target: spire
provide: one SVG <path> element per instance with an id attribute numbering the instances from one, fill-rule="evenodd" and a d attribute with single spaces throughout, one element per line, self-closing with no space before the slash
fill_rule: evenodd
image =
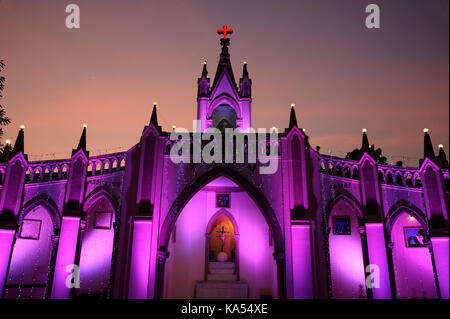
<path id="1" fill-rule="evenodd" d="M 435 155 L 432 144 L 430 134 L 429 136 L 429 131 L 426 127 L 424 130 L 424 159 L 428 157 L 429 158 L 433 161 L 435 160 Z"/>
<path id="2" fill-rule="evenodd" d="M 247 68 L 247 63 L 245 60 L 243 63 L 243 71 L 242 78 L 249 78 L 249 76 Z"/>
<path id="3" fill-rule="evenodd" d="M 296 120 L 295 105 L 293 104 L 291 104 L 290 118 L 289 123 L 289 130 L 291 130 L 294 126 L 298 127 L 297 118 Z"/>
<path id="4" fill-rule="evenodd" d="M 364 128 L 362 131 L 363 132 L 362 141 L 361 152 L 364 153 L 369 151 L 370 147 L 367 134 L 367 129 Z"/>
<path id="5" fill-rule="evenodd" d="M 212 88 L 214 88 L 218 81 L 222 73 L 226 70 L 230 77 L 235 87 L 237 88 L 236 82 L 234 76 L 230 60 L 230 55 L 228 51 L 228 47 L 230 43 L 230 38 L 225 37 L 220 39 L 220 42 L 222 46 L 222 48 L 218 65 L 213 83 Z M 226 29 L 226 25 L 224 25 L 224 29 L 228 30 L 228 34 L 229 34 L 233 33 L 231 29 Z M 224 30 L 218 30 L 218 34 L 222 32 L 219 32 Z"/>
<path id="6" fill-rule="evenodd" d="M 203 63 L 203 68 L 201 77 L 203 77 L 207 78 L 208 73 L 207 68 L 207 62 L 206 59 Z"/>
<path id="7" fill-rule="evenodd" d="M 78 144 L 77 148 L 72 150 L 72 156 L 80 150 L 84 150 L 83 151 L 88 157 L 88 153 L 86 149 L 86 145 L 87 133 L 86 134 L 87 128 L 87 124 L 83 124 L 83 130 Z"/>
<path id="8" fill-rule="evenodd" d="M 249 77 L 248 71 L 247 68 L 247 63 L 245 60 L 243 63 L 243 68 L 242 77 L 239 82 L 240 96 L 246 98 L 251 98 L 251 89 L 252 81 Z"/>
<path id="9" fill-rule="evenodd" d="M 18 134 L 17 138 L 14 145 L 13 149 L 11 153 L 10 158 L 21 152 L 22 153 L 24 153 L 24 130 L 25 126 L 23 125 L 21 125 Z"/>
<path id="10" fill-rule="evenodd" d="M 200 78 L 198 78 L 198 97 L 208 97 L 210 92 L 209 90 L 210 84 L 210 80 L 207 75 L 208 75 L 207 67 L 207 63 L 206 59 L 203 63 L 203 68 L 202 73 Z"/>
<path id="11" fill-rule="evenodd" d="M 156 109 L 157 103 L 158 102 L 154 102 L 153 105 L 152 113 L 151 115 L 150 124 L 151 124 L 156 128 L 158 127 L 157 112 L 157 107 Z"/>
<path id="12" fill-rule="evenodd" d="M 439 153 L 438 157 L 439 163 L 441 168 L 446 169 L 449 167 L 448 160 L 447 162 L 446 154 L 444 150 L 444 148 L 442 144 L 439 144 Z"/>

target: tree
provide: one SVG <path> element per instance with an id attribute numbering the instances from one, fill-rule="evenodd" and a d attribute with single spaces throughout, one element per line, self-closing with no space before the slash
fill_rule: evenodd
<path id="1" fill-rule="evenodd" d="M 368 152 L 374 159 L 378 164 L 383 164 L 381 165 L 387 164 L 387 159 L 386 157 L 382 155 L 382 151 L 381 148 L 379 148 L 375 149 L 375 147 L 372 143 Z M 346 156 L 347 159 L 358 160 L 363 156 L 363 151 L 359 149 L 355 149 L 351 152 L 348 152 Z"/>
<path id="2" fill-rule="evenodd" d="M 9 124 L 11 122 L 10 118 L 6 116 L 6 113 L 4 107 L 0 103 L 0 138 L 3 136 L 3 129 L 1 126 L 5 126 Z M 10 151 L 11 146 L 7 144 L 3 145 L 0 140 L 0 159 L 2 161 L 4 161 L 7 153 Z M 4 89 L 5 78 L 4 76 L 0 76 L 0 99 L 3 97 L 1 93 Z M 0 60 L 0 72 L 4 69 L 5 65 L 4 60 Z"/>

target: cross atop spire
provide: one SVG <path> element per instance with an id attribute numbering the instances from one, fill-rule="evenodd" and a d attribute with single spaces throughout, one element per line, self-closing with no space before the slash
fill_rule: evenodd
<path id="1" fill-rule="evenodd" d="M 219 29 L 217 30 L 218 34 L 223 34 L 223 39 L 227 39 L 227 33 L 231 35 L 233 33 L 233 29 L 228 29 L 226 24 L 224 24 L 223 27 L 223 29 Z"/>

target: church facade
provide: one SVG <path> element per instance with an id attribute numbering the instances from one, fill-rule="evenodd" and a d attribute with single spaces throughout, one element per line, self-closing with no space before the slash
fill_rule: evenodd
<path id="1" fill-rule="evenodd" d="M 87 128 L 83 128 L 79 144 L 69 159 L 29 162 L 24 148 L 25 132 L 21 129 L 6 163 L 0 163 L 0 294 L 4 299 L 55 298 L 289 298 L 297 299 L 356 298 L 392 299 L 397 298 L 449 298 L 449 247 L 448 214 L 449 177 L 448 164 L 443 148 L 435 155 L 428 130 L 424 131 L 424 157 L 419 167 L 408 167 L 379 164 L 364 130 L 357 159 L 347 159 L 326 155 L 311 147 L 306 133 L 298 123 L 294 106 L 290 109 L 289 126 L 275 138 L 268 134 L 266 144 L 268 158 L 277 162 L 277 168 L 272 174 L 262 174 L 260 168 L 266 164 L 248 160 L 248 147 L 244 151 L 244 163 L 192 161 L 193 152 L 188 154 L 189 160 L 175 163 L 171 151 L 176 141 L 158 125 L 156 103 L 148 125 L 144 127 L 139 142 L 126 152 L 91 156 L 86 146 Z M 197 131 L 206 132 L 210 127 L 248 130 L 251 126 L 252 84 L 245 62 L 239 84 L 235 80 L 228 50 L 230 42 L 225 26 L 219 63 L 213 80 L 209 79 L 206 62 L 198 82 Z M 272 145 L 277 152 L 270 152 Z"/>

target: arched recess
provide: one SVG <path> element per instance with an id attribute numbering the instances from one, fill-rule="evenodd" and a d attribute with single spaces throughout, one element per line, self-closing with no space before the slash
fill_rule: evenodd
<path id="1" fill-rule="evenodd" d="M 4 298 L 21 299 L 42 299 L 50 296 L 51 285 L 51 275 L 53 271 L 57 240 L 56 233 L 60 226 L 60 217 L 57 207 L 50 198 L 43 194 L 26 203 L 19 217 L 19 227 L 14 245 L 4 293 Z"/>
<path id="2" fill-rule="evenodd" d="M 437 287 L 434 273 L 432 257 L 430 252 L 431 246 L 429 239 L 429 227 L 426 219 L 417 207 L 412 207 L 404 202 L 400 202 L 392 207 L 386 221 L 386 230 L 388 242 L 388 246 L 391 250 L 389 256 L 393 272 L 395 287 L 395 297 L 401 299 L 432 299 L 437 298 Z"/>
<path id="3" fill-rule="evenodd" d="M 196 179 L 181 192 L 170 208 L 160 230 L 160 235 L 158 243 L 158 251 L 156 273 L 155 298 L 162 298 L 164 287 L 164 273 L 166 260 L 169 253 L 167 249 L 170 237 L 178 217 L 183 209 L 193 196 L 207 184 L 218 177 L 223 176 L 229 179 L 244 189 L 250 197 L 256 204 L 270 228 L 273 238 L 275 249 L 274 257 L 277 265 L 277 276 L 278 298 L 285 298 L 286 293 L 285 282 L 285 251 L 283 234 L 275 213 L 267 199 L 255 186 L 244 177 L 237 172 L 230 168 L 225 166 L 216 166 Z"/>
<path id="4" fill-rule="evenodd" d="M 114 242 L 114 224 L 116 220 L 117 208 L 116 200 L 106 189 L 98 188 L 89 195 L 84 204 L 83 209 L 85 213 L 85 220 L 81 233 L 81 245 L 79 263 L 79 268 L 80 288 L 75 290 L 76 296 L 85 296 L 103 298 L 108 297 L 111 277 L 112 258 Z"/>
<path id="5" fill-rule="evenodd" d="M 214 110 L 221 104 L 225 104 L 229 105 L 233 108 L 236 113 L 238 119 L 242 118 L 241 110 L 239 105 L 233 97 L 226 93 L 223 93 L 219 95 L 210 103 L 206 116 L 208 117 L 206 118 L 211 118 Z"/>
<path id="6" fill-rule="evenodd" d="M 326 217 L 328 228 L 329 273 L 329 277 L 331 285 L 331 297 L 338 299 L 358 299 L 367 298 L 367 292 L 365 286 L 365 278 L 364 247 L 359 230 L 363 214 L 361 209 L 357 202 L 347 195 L 341 194 L 333 201 L 328 206 Z"/>
<path id="7" fill-rule="evenodd" d="M 235 248 L 234 246 L 235 255 L 233 259 L 232 253 L 228 255 L 236 264 L 235 271 L 238 279 L 239 277 L 239 233 L 239 229 L 238 224 L 232 214 L 226 209 L 222 208 L 215 213 L 210 219 L 207 225 L 205 235 L 205 280 L 208 272 L 208 265 L 211 260 L 210 249 L 210 245 L 211 233 L 213 232 L 213 228 L 216 222 L 219 218 L 223 216 L 228 219 L 232 226 L 233 230 L 233 234 L 232 234 L 234 242 Z"/>

